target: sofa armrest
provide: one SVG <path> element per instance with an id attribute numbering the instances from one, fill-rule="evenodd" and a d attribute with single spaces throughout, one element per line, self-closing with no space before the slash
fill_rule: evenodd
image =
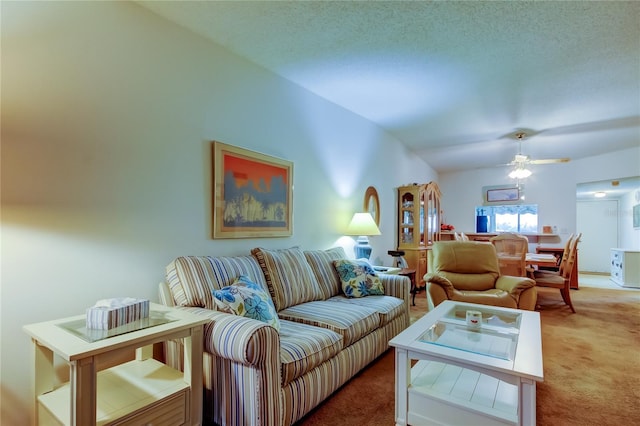
<path id="1" fill-rule="evenodd" d="M 384 294 L 390 296 L 396 297 L 405 300 L 408 304 L 410 301 L 410 297 L 411 281 L 408 277 L 399 275 L 391 274 L 387 274 L 379 273 L 378 275 L 383 285 L 384 289 Z"/>
<path id="2" fill-rule="evenodd" d="M 160 282 L 158 288 L 159 286 L 159 299 L 160 303 L 166 306 L 171 307 L 176 306 L 173 296 L 167 283 L 165 282 Z"/>
<path id="3" fill-rule="evenodd" d="M 269 357 L 264 348 L 270 348 L 274 351 L 279 352 L 280 343 L 278 332 L 272 327 L 260 321 L 244 317 L 197 307 L 181 307 L 180 309 L 210 318 L 210 322 L 204 325 L 204 350 L 212 355 L 245 365 L 257 366 L 266 363 Z"/>

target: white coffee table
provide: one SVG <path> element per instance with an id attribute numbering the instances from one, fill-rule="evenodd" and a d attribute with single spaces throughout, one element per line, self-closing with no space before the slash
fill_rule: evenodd
<path id="1" fill-rule="evenodd" d="M 539 313 L 528 311 L 449 301 L 445 301 L 390 341 L 396 352 L 396 425 L 409 425 L 536 425 L 536 381 L 543 381 L 543 367 Z M 466 325 L 465 313 L 468 309 L 482 312 L 483 324 L 479 331 L 470 330 Z"/>

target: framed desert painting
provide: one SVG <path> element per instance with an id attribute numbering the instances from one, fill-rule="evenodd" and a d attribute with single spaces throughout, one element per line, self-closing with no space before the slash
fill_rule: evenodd
<path id="1" fill-rule="evenodd" d="M 219 142 L 213 142 L 213 238 L 230 238 L 283 237 L 292 236 L 292 216 L 293 206 L 292 201 L 293 163 L 289 161 Z"/>

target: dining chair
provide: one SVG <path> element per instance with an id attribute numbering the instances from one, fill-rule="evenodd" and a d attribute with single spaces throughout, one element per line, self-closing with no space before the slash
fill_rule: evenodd
<path id="1" fill-rule="evenodd" d="M 559 289 L 564 302 L 568 305 L 573 313 L 576 312 L 571 300 L 570 291 L 570 282 L 577 256 L 577 246 L 580 240 L 582 234 L 581 233 L 571 240 L 566 261 L 563 266 L 561 273 L 555 274 L 551 271 L 537 271 L 540 273 L 534 274 L 534 278 L 537 287 L 547 287 Z"/>
<path id="2" fill-rule="evenodd" d="M 495 247 L 497 252 L 501 275 L 503 275 L 527 277 L 526 257 L 529 241 L 525 236 L 518 234 L 505 232 L 493 237 L 489 240 Z"/>
<path id="3" fill-rule="evenodd" d="M 566 265 L 572 241 L 574 237 L 574 234 L 571 234 L 568 238 L 565 244 L 559 267 L 557 271 L 551 270 L 545 270 L 539 269 L 534 271 L 532 278 L 538 277 L 542 277 L 550 275 L 561 275 Z M 581 238 L 582 234 L 581 232 L 577 238 Z"/>

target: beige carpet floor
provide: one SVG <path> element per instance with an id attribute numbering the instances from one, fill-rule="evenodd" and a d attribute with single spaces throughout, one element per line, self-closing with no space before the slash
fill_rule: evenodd
<path id="1" fill-rule="evenodd" d="M 614 290 L 584 287 L 571 293 L 577 313 L 573 315 L 562 301 L 557 289 L 540 289 L 538 301 L 541 316 L 543 355 L 545 381 L 537 385 L 537 425 L 565 426 L 604 425 L 629 425 L 640 424 L 640 290 Z M 322 404 L 300 421 L 297 425 L 381 425 L 394 426 L 394 352 L 389 350 L 337 391 Z M 424 292 L 416 297 L 416 306 L 411 308 L 412 320 L 426 314 L 426 300 Z"/>

